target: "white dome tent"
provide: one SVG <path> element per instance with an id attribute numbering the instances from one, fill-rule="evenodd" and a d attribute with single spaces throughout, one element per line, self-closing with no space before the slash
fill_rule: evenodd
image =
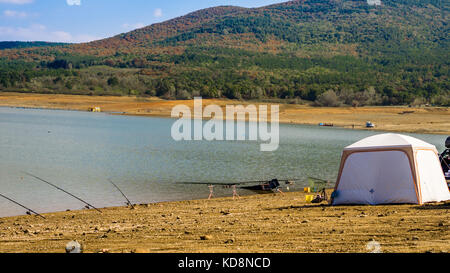
<path id="1" fill-rule="evenodd" d="M 343 154 L 338 178 L 332 200 L 332 205 L 353 204 L 368 204 L 372 205 L 383 204 L 400 204 L 404 203 L 415 204 L 420 204 L 450 200 L 450 193 L 438 157 L 438 152 L 435 146 L 412 137 L 398 134 L 382 134 L 369 137 L 345 148 Z"/>

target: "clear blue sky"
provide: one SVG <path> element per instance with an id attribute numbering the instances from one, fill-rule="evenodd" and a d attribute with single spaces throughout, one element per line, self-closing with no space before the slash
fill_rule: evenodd
<path id="1" fill-rule="evenodd" d="M 168 20 L 200 9 L 223 5 L 230 5 L 246 7 L 258 7 L 288 1 L 286 0 L 177 0 L 0 0 L 0 41 L 42 41 L 65 42 L 84 42 L 109 37 L 147 25 Z"/>

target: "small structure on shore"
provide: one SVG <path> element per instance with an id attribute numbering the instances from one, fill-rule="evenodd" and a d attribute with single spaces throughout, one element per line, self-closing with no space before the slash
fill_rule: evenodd
<path id="1" fill-rule="evenodd" d="M 102 112 L 101 108 L 99 107 L 92 107 L 88 109 L 90 110 L 88 111 L 93 112 Z"/>
<path id="2" fill-rule="evenodd" d="M 374 125 L 371 121 L 367 121 L 369 122 L 366 122 L 366 128 L 375 128 L 375 123 Z"/>
<path id="3" fill-rule="evenodd" d="M 344 149 L 338 178 L 332 200 L 332 205 L 351 204 L 368 204 L 372 205 L 383 204 L 422 204 L 430 202 L 438 202 L 450 200 L 450 195 L 438 156 L 438 152 L 435 146 L 415 138 L 398 134 L 382 134 L 366 138 Z"/>
<path id="4" fill-rule="evenodd" d="M 319 126 L 324 127 L 334 127 L 334 124 L 332 123 L 319 123 Z"/>

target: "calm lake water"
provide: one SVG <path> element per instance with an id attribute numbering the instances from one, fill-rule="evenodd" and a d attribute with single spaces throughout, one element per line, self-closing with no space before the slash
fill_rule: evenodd
<path id="1" fill-rule="evenodd" d="M 207 186 L 191 185 L 181 185 L 174 183 L 184 181 L 213 182 L 227 182 L 279 178 L 302 178 L 303 182 L 297 183 L 293 189 L 300 189 L 307 184 L 306 179 L 311 176 L 335 181 L 338 172 L 341 152 L 344 147 L 368 136 L 380 133 L 376 132 L 296 125 L 280 125 L 280 148 L 275 152 L 260 152 L 260 143 L 245 141 L 205 141 L 175 142 L 171 137 L 172 119 L 108 115 L 103 113 L 93 113 L 69 111 L 0 108 L 0 193 L 12 198 L 38 212 L 49 212 L 80 209 L 84 207 L 82 203 L 47 185 L 23 174 L 29 172 L 53 183 L 87 201 L 97 207 L 120 206 L 124 204 L 123 196 L 107 181 L 111 178 L 128 196 L 134 204 L 203 198 L 207 197 L 209 192 Z M 0 198 L 0 217 L 25 214 L 25 210 Z M 408 134 L 433 144 L 443 151 L 446 136 Z M 216 196 L 230 196 L 230 190 L 217 188 Z M 247 193 L 241 189 L 241 195 Z"/>

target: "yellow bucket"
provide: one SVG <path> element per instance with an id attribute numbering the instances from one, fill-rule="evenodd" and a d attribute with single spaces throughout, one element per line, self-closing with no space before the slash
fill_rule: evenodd
<path id="1" fill-rule="evenodd" d="M 311 203 L 314 199 L 314 195 L 306 195 L 306 201 L 307 203 Z"/>
<path id="2" fill-rule="evenodd" d="M 304 192 L 307 193 L 311 193 L 311 188 L 310 187 L 306 187 L 305 189 L 304 187 Z"/>

